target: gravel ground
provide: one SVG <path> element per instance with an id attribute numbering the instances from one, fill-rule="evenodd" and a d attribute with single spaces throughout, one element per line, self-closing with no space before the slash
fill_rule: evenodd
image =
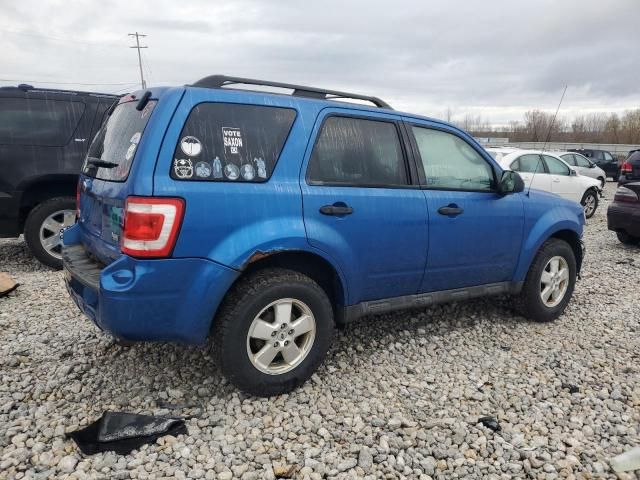
<path id="1" fill-rule="evenodd" d="M 22 283 L 16 292 L 0 300 L 0 478 L 143 478 L 272 479 L 276 477 L 305 478 L 616 478 L 607 460 L 640 443 L 640 293 L 640 249 L 622 246 L 606 227 L 606 201 L 602 202 L 596 216 L 587 223 L 585 238 L 588 256 L 573 299 L 562 318 L 552 324 L 533 324 L 510 313 L 508 298 L 486 299 L 364 319 L 337 334 L 328 357 L 313 379 L 294 393 L 270 399 L 250 398 L 225 383 L 206 349 L 162 344 L 118 345 L 84 318 L 67 296 L 60 273 L 47 270 L 29 256 L 21 240 L 0 240 L 1 267 Z M 97 419 L 106 409 L 141 413 L 191 415 L 186 436 L 165 437 L 124 457 L 109 453 L 84 457 L 64 435 Z M 476 422 L 484 415 L 495 416 L 503 429 L 497 433 Z M 609 182 L 605 194 L 611 198 L 615 187 Z M 617 477 L 635 478 L 633 471 Z"/>

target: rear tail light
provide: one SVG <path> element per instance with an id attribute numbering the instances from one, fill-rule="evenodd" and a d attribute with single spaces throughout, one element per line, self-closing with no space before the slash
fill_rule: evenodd
<path id="1" fill-rule="evenodd" d="M 80 201 L 81 185 L 81 181 L 80 179 L 77 183 L 76 194 L 76 219 L 80 219 Z"/>
<path id="2" fill-rule="evenodd" d="M 625 187 L 620 187 L 615 191 L 614 201 L 621 202 L 631 203 L 635 203 L 639 201 L 639 198 L 637 193 L 630 189 Z"/>
<path id="3" fill-rule="evenodd" d="M 136 257 L 165 257 L 169 256 L 175 245 L 184 213 L 184 200 L 179 198 L 151 197 L 132 197 L 127 198 L 124 215 L 124 226 L 121 238 L 121 251 L 128 255 Z"/>
<path id="4" fill-rule="evenodd" d="M 633 169 L 631 163 L 628 162 L 624 162 L 621 167 L 621 173 L 624 174 L 631 174 Z"/>

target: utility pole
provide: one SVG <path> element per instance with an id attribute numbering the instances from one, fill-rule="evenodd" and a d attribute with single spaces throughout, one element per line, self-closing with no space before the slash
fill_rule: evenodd
<path id="1" fill-rule="evenodd" d="M 146 35 L 141 34 L 137 32 L 128 34 L 128 36 L 135 37 L 136 41 L 136 45 L 129 47 L 137 49 L 139 63 L 139 67 L 141 84 L 141 88 L 144 89 L 146 88 L 146 83 L 144 79 L 142 65 L 141 54 L 140 49 L 147 48 L 149 46 L 141 46 L 139 40 L 140 37 L 146 37 Z"/>

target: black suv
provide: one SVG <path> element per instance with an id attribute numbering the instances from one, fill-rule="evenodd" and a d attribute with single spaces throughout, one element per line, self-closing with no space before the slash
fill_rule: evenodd
<path id="1" fill-rule="evenodd" d="M 16 237 L 23 233 L 27 244 L 34 256 L 46 265 L 60 269 L 62 264 L 60 253 L 61 243 L 59 231 L 75 222 L 75 199 L 78 175 L 89 145 L 102 123 L 110 107 L 119 98 L 113 95 L 83 92 L 40 89 L 27 85 L 0 88 L 0 237 Z"/>
<path id="2" fill-rule="evenodd" d="M 616 156 L 605 150 L 593 149 L 569 149 L 568 151 L 579 153 L 588 158 L 604 171 L 608 177 L 611 177 L 614 181 L 618 181 L 620 170 Z"/>

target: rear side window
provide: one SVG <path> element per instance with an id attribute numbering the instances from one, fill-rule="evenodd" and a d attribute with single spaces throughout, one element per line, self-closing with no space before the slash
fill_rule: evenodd
<path id="1" fill-rule="evenodd" d="M 50 146 L 64 146 L 69 142 L 81 119 L 85 108 L 85 103 L 78 101 L 50 100 L 27 98 L 0 98 L 0 144 L 11 145 Z"/>
<path id="2" fill-rule="evenodd" d="M 521 156 L 514 162 L 511 165 L 512 170 L 519 172 L 526 173 L 544 173 L 544 167 L 541 160 L 539 155 L 535 154 L 526 154 Z"/>
<path id="3" fill-rule="evenodd" d="M 308 167 L 307 178 L 310 184 L 323 184 L 353 186 L 396 186 L 407 185 L 408 180 L 405 163 L 396 125 L 389 122 L 355 118 L 333 116 L 326 119 L 316 142 Z"/>
<path id="4" fill-rule="evenodd" d="M 215 103 L 202 103 L 193 108 L 186 122 L 175 150 L 170 176 L 177 180 L 254 182 L 263 182 L 270 178 L 297 114 L 293 109 L 265 106 Z"/>
<path id="5" fill-rule="evenodd" d="M 139 142 L 153 110 L 156 104 L 156 100 L 150 100 L 141 112 L 136 109 L 138 102 L 134 101 L 119 104 L 107 119 L 98 132 L 90 147 L 82 170 L 85 175 L 108 181 L 125 181 L 132 166 Z"/>

